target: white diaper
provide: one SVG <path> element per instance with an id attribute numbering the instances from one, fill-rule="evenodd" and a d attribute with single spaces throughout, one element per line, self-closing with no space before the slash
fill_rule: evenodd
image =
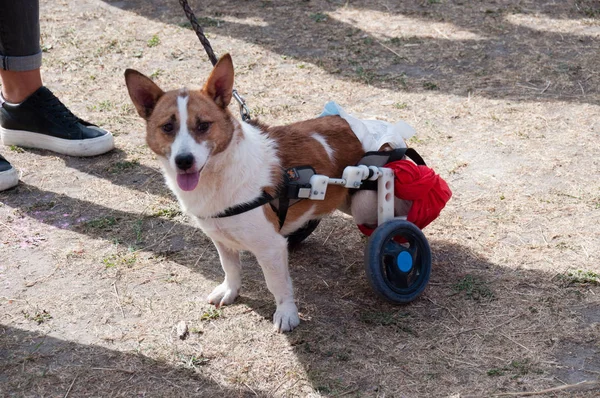
<path id="1" fill-rule="evenodd" d="M 388 144 L 393 148 L 407 148 L 405 141 L 409 139 L 415 134 L 415 130 L 409 125 L 403 121 L 399 121 L 394 124 L 378 120 L 364 120 L 354 117 L 346 112 L 341 106 L 331 100 L 325 105 L 323 113 L 319 116 L 338 115 L 347 121 L 357 137 L 362 144 L 365 151 L 378 151 L 384 144 Z"/>

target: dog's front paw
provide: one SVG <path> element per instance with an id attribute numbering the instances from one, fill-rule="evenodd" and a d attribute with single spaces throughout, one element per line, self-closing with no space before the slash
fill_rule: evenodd
<path id="1" fill-rule="evenodd" d="M 217 308 L 223 305 L 227 305 L 232 304 L 238 295 L 239 288 L 231 285 L 225 282 L 216 287 L 208 297 L 208 302 L 216 306 Z"/>
<path id="2" fill-rule="evenodd" d="M 278 306 L 273 318 L 274 327 L 277 331 L 281 333 L 290 331 L 299 325 L 300 321 L 296 305 L 292 302 L 293 303 L 285 303 Z"/>

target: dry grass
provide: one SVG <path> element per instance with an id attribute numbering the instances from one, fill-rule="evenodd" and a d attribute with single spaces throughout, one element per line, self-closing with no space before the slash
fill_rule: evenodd
<path id="1" fill-rule="evenodd" d="M 411 143 L 450 184 L 455 195 L 439 219 L 425 230 L 434 252 L 431 284 L 419 300 L 400 308 L 379 301 L 367 285 L 363 269 L 364 241 L 350 220 L 338 214 L 325 220 L 307 243 L 291 255 L 291 270 L 303 322 L 292 334 L 273 334 L 270 319 L 275 307 L 254 258 L 243 257 L 245 283 L 241 298 L 232 306 L 216 312 L 204 300 L 222 276 L 216 251 L 201 232 L 190 226 L 163 183 L 156 161 L 143 143 L 143 127 L 127 97 L 122 74 L 128 66 L 153 76 L 163 87 L 200 86 L 211 67 L 176 2 L 83 0 L 78 2 L 42 2 L 45 82 L 78 114 L 114 131 L 118 149 L 109 155 L 90 159 L 69 158 L 41 151 L 6 148 L 2 151 L 22 172 L 20 187 L 0 194 L 0 322 L 0 390 L 3 396 L 208 396 L 480 397 L 507 396 L 593 397 L 598 395 L 600 311 L 600 223 L 599 66 L 600 12 L 597 2 L 453 1 L 191 1 L 218 53 L 231 52 L 237 69 L 237 87 L 263 121 L 274 124 L 312 117 L 332 98 L 357 115 L 410 122 L 419 133 Z M 183 320 L 189 327 L 189 338 L 180 341 L 176 327 Z"/>

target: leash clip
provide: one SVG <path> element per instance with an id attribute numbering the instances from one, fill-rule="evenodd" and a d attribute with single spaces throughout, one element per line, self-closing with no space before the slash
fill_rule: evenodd
<path id="1" fill-rule="evenodd" d="M 239 95 L 236 89 L 232 89 L 232 94 L 233 96 L 239 104 L 240 106 L 240 111 L 241 117 L 244 122 L 246 122 L 250 120 L 250 113 L 249 109 L 246 104 L 245 100 Z"/>

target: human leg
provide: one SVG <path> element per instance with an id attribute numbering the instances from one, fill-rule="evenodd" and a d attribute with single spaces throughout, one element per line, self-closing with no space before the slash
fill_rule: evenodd
<path id="1" fill-rule="evenodd" d="M 0 114 L 0 136 L 4 145 L 13 145 L 50 150 L 71 156 L 95 156 L 111 150 L 114 146 L 112 134 L 75 116 L 52 92 L 42 85 L 40 70 L 42 53 L 39 44 L 40 33 L 39 24 L 39 0 L 0 0 L 0 77 L 2 81 L 2 92 Z"/>

